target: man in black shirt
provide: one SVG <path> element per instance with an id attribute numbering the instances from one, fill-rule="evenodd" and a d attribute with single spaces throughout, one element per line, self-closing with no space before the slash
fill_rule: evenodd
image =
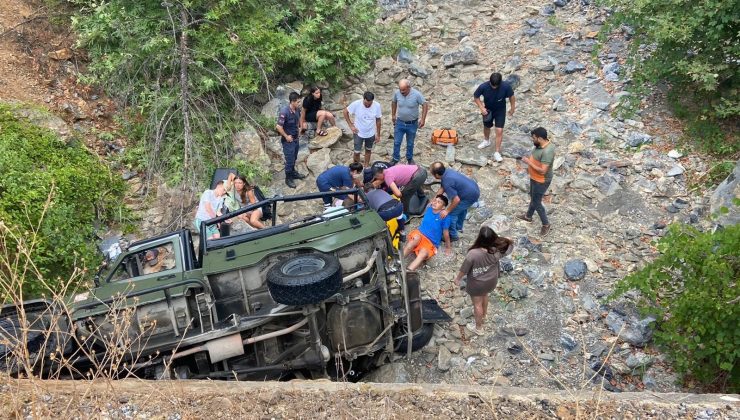
<path id="1" fill-rule="evenodd" d="M 491 127 L 495 126 L 496 141 L 494 159 L 500 163 L 503 159 L 500 153 L 503 135 L 503 130 L 506 114 L 506 97 L 512 105 L 508 115 L 512 116 L 515 111 L 515 98 L 512 87 L 509 83 L 502 81 L 502 77 L 500 73 L 492 73 L 488 82 L 482 84 L 478 86 L 473 95 L 474 101 L 479 108 L 483 117 L 484 135 L 484 139 L 478 146 L 479 150 L 490 146 L 490 135 Z M 483 95 L 483 102 L 479 99 Z"/>

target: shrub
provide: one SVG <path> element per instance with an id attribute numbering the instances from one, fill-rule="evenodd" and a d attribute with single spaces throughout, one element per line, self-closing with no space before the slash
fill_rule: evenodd
<path id="1" fill-rule="evenodd" d="M 666 81 L 671 88 L 674 98 L 672 105 L 677 114 L 689 122 L 690 139 L 706 151 L 716 154 L 732 154 L 740 151 L 740 143 L 735 130 L 740 114 L 740 28 L 737 17 L 740 13 L 740 1 L 710 0 L 699 2 L 677 2 L 673 0 L 603 0 L 616 10 L 606 27 L 610 29 L 625 24 L 634 29 L 631 61 L 634 92 L 640 92 L 644 84 Z"/>
<path id="2" fill-rule="evenodd" d="M 738 325 L 738 308 L 740 300 L 740 253 L 740 224 L 713 232 L 701 232 L 689 225 L 673 224 L 657 245 L 661 255 L 642 269 L 619 281 L 610 298 L 614 298 L 630 290 L 639 290 L 638 305 L 643 311 L 657 316 L 658 321 L 654 339 L 670 358 L 678 372 L 690 375 L 703 383 L 729 387 L 731 391 L 737 392 L 740 382 L 740 370 L 736 362 L 740 352 L 740 329 Z"/>
<path id="3" fill-rule="evenodd" d="M 81 269 L 95 267 L 101 260 L 94 243 L 94 224 L 98 222 L 106 223 L 115 220 L 121 209 L 121 199 L 124 189 L 124 182 L 118 177 L 114 177 L 110 172 L 97 158 L 78 143 L 67 144 L 51 131 L 33 125 L 23 119 L 17 118 L 9 106 L 0 105 L 0 220 L 10 229 L 20 235 L 27 237 L 34 232 L 36 240 L 31 246 L 33 252 L 28 256 L 47 285 L 43 287 L 39 278 L 28 279 L 23 284 L 25 294 L 35 295 L 59 282 L 59 278 L 69 278 L 76 267 Z M 4 237 L 0 246 L 17 253 L 17 241 L 12 234 Z"/>

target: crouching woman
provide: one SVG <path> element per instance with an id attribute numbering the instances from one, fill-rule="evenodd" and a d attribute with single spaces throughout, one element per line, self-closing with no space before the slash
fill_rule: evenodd
<path id="1" fill-rule="evenodd" d="M 466 291 L 471 297 L 473 305 L 475 322 L 465 325 L 472 332 L 480 336 L 484 333 L 483 324 L 487 312 L 489 299 L 488 294 L 496 288 L 500 272 L 499 260 L 504 256 L 510 254 L 513 249 L 513 243 L 511 239 L 498 236 L 489 226 L 483 226 L 473 244 L 470 248 L 460 269 L 454 280 L 455 284 L 459 286 L 463 277 L 467 276 Z"/>

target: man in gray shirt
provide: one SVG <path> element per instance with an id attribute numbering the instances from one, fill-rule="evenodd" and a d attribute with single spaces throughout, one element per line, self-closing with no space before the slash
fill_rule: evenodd
<path id="1" fill-rule="evenodd" d="M 394 126 L 394 145 L 391 165 L 397 164 L 400 160 L 400 148 L 403 141 L 403 136 L 406 135 L 406 159 L 409 164 L 414 164 L 413 155 L 414 141 L 416 136 L 417 130 L 424 127 L 429 107 L 423 95 L 417 90 L 411 87 L 410 83 L 407 79 L 403 79 L 398 82 L 399 89 L 395 91 L 393 97 L 391 105 L 392 122 Z M 419 106 L 422 106 L 422 113 L 419 119 Z"/>

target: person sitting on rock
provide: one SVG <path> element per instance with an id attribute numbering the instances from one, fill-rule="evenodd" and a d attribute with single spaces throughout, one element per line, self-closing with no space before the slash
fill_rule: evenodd
<path id="1" fill-rule="evenodd" d="M 230 211 L 235 211 L 244 206 L 257 203 L 259 201 L 254 192 L 254 186 L 250 185 L 246 178 L 242 175 L 237 175 L 231 172 L 225 182 L 226 197 L 223 202 Z M 250 212 L 240 215 L 241 219 L 250 226 L 256 229 L 263 229 L 264 225 L 261 220 L 263 214 L 261 207 Z"/>
<path id="2" fill-rule="evenodd" d="M 316 136 L 326 136 L 327 132 L 323 128 L 324 121 L 327 121 L 332 127 L 336 126 L 335 116 L 329 111 L 322 109 L 322 93 L 320 87 L 314 86 L 309 89 L 309 95 L 305 97 L 302 104 L 303 110 L 301 114 L 299 127 L 303 130 L 307 130 L 307 123 L 309 122 L 316 123 Z"/>
<path id="3" fill-rule="evenodd" d="M 363 164 L 354 161 L 349 167 L 341 165 L 335 166 L 321 173 L 317 178 L 316 182 L 319 192 L 325 192 L 334 191 L 342 189 L 348 189 L 354 186 L 362 186 L 363 172 Z M 325 195 L 322 199 L 325 207 L 330 207 L 332 204 L 332 197 Z M 348 196 L 342 195 L 333 198 L 343 200 Z"/>
<path id="4" fill-rule="evenodd" d="M 202 222 L 209 220 L 222 215 L 221 210 L 223 202 L 223 197 L 225 193 L 224 186 L 224 181 L 220 179 L 213 190 L 208 189 L 202 193 L 194 221 L 195 228 L 199 233 Z M 211 225 L 206 228 L 207 239 L 216 239 L 220 237 L 218 229 L 216 225 Z"/>
<path id="5" fill-rule="evenodd" d="M 413 253 L 417 256 L 408 266 L 408 270 L 415 270 L 419 267 L 426 261 L 436 255 L 437 249 L 443 237 L 445 242 L 445 253 L 450 256 L 452 251 L 449 231 L 451 219 L 449 216 L 442 216 L 442 213 L 448 204 L 448 199 L 442 195 L 438 195 L 432 201 L 425 211 L 419 228 L 414 230 L 409 234 L 408 241 L 403 250 L 404 257 Z"/>

